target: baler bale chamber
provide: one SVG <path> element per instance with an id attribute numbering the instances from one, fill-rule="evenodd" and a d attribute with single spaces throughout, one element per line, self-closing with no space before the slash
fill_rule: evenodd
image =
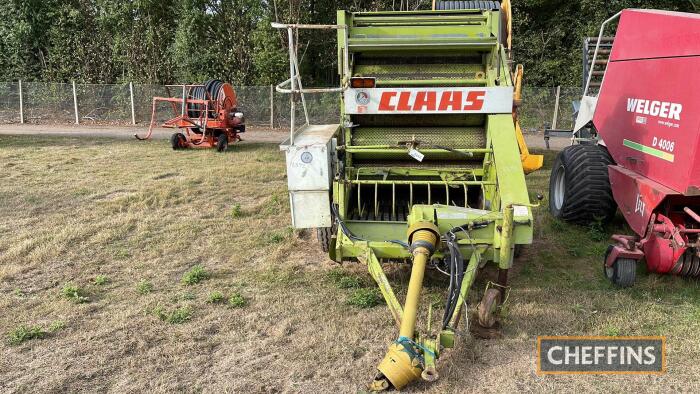
<path id="1" fill-rule="evenodd" d="M 442 350 L 453 346 L 457 324 L 478 270 L 491 263 L 498 269 L 498 280 L 488 285 L 478 309 L 479 323 L 491 328 L 497 307 L 501 304 L 516 246 L 532 243 L 533 219 L 524 174 L 542 167 L 542 157 L 530 155 L 520 133 L 517 117 L 522 66 L 513 72 L 509 55 L 510 3 L 450 2 L 437 2 L 437 10 L 402 12 L 339 12 L 337 25 L 272 25 L 288 31 L 290 54 L 290 79 L 277 86 L 280 92 L 292 93 L 292 111 L 298 95 L 305 108 L 304 93 L 315 93 L 321 89 L 303 89 L 294 42 L 298 28 L 337 30 L 340 87 L 330 90 L 340 93 L 341 117 L 339 124 L 318 126 L 307 123 L 297 130 L 292 119 L 292 135 L 281 147 L 286 153 L 293 227 L 316 229 L 323 248 L 335 262 L 358 261 L 365 263 L 381 291 L 398 326 L 400 334 L 390 347 L 371 386 L 373 390 L 403 387 L 416 379 L 437 380 L 435 362 Z M 449 275 L 447 299 L 438 331 L 419 334 L 416 329 L 417 309 L 426 268 L 437 268 Z M 383 271 L 382 263 L 411 263 L 411 275 L 403 308 Z"/>

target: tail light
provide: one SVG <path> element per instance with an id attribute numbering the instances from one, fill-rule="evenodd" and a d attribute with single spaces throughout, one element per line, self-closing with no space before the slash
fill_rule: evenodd
<path id="1" fill-rule="evenodd" d="M 354 88 L 374 88 L 376 85 L 376 78 L 351 78 L 351 87 Z"/>

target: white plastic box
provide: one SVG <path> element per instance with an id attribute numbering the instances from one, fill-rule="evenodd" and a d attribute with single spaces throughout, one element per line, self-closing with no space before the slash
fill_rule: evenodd
<path id="1" fill-rule="evenodd" d="M 288 139 L 280 145 L 280 149 L 285 152 L 292 221 L 292 226 L 296 229 L 331 227 L 332 223 L 330 192 L 334 173 L 333 165 L 335 154 L 335 137 L 340 128 L 338 124 L 333 125 L 306 125 L 295 133 L 293 146 Z"/>

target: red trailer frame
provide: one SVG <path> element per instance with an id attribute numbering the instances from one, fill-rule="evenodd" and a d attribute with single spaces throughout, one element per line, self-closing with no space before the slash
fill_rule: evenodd
<path id="1" fill-rule="evenodd" d="M 229 143 L 235 143 L 242 140 L 239 134 L 245 131 L 245 125 L 242 113 L 237 111 L 237 102 L 235 93 L 230 84 L 223 84 L 216 98 L 205 89 L 206 100 L 189 97 L 193 88 L 205 88 L 205 85 L 199 85 L 166 85 L 166 91 L 170 97 L 153 97 L 151 119 L 147 134 L 143 137 L 136 134 L 135 137 L 140 140 L 147 140 L 151 138 L 156 122 L 156 111 L 159 103 L 165 102 L 171 104 L 174 113 L 174 117 L 164 122 L 160 127 L 184 130 L 184 133 L 175 133 L 171 140 L 174 149 L 181 148 L 216 148 L 223 151 Z M 182 88 L 182 97 L 172 97 L 169 89 L 173 87 Z"/>

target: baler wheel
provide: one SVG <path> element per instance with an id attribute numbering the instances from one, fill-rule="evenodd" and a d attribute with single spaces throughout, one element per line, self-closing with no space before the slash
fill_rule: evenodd
<path id="1" fill-rule="evenodd" d="M 228 138 L 226 133 L 222 132 L 217 139 L 217 141 L 216 148 L 218 152 L 223 152 L 227 149 L 228 145 Z"/>
<path id="2" fill-rule="evenodd" d="M 324 228 L 316 228 L 317 239 L 320 245 L 323 252 L 328 253 L 330 249 L 331 242 L 335 231 L 333 227 L 328 227 Z"/>
<path id="3" fill-rule="evenodd" d="M 477 308 L 479 325 L 485 328 L 491 328 L 495 326 L 496 322 L 496 314 L 498 306 L 501 304 L 501 291 L 495 288 L 489 288 L 485 293 Z"/>
<path id="4" fill-rule="evenodd" d="M 611 268 L 606 265 L 607 257 L 612 249 L 611 245 L 605 255 L 603 262 L 603 271 L 606 278 L 614 284 L 622 288 L 625 288 L 633 286 L 636 280 L 636 265 L 637 261 L 633 259 L 621 258 L 616 259 Z"/>
<path id="5" fill-rule="evenodd" d="M 598 221 L 603 224 L 609 223 L 615 215 L 617 206 L 613 197 L 608 172 L 608 165 L 615 164 L 606 148 L 596 145 L 575 145 L 566 148 L 558 154 L 555 160 L 550 178 L 549 195 L 549 205 L 550 211 L 554 217 L 574 224 L 587 225 Z"/>
<path id="6" fill-rule="evenodd" d="M 181 133 L 173 133 L 170 139 L 171 145 L 173 150 L 176 150 L 183 149 L 185 146 L 186 137 Z"/>

